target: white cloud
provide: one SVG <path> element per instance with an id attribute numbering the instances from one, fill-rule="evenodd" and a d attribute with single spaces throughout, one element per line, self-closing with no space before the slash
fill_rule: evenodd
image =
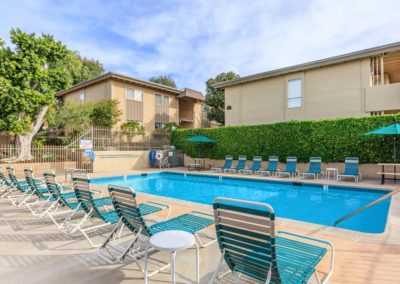
<path id="1" fill-rule="evenodd" d="M 313 60 L 397 41 L 400 33 L 399 17 L 400 1 L 355 1 L 230 1 L 226 0 L 216 1 L 202 1 L 70 1 L 58 6 L 49 1 L 26 1 L 25 5 L 15 6 L 15 2 L 7 1 L 2 5 L 7 12 L 0 23 L 0 36 L 5 38 L 11 26 L 19 26 L 30 31 L 42 31 L 51 33 L 63 41 L 71 48 L 80 50 L 83 55 L 96 58 L 103 62 L 107 70 L 122 72 L 145 79 L 158 74 L 172 74 L 180 87 L 186 86 L 204 90 L 204 82 L 220 72 L 233 70 L 243 76 L 272 69 Z"/>

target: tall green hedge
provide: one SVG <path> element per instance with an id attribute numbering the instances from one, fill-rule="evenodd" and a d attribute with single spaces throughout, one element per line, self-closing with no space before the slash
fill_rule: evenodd
<path id="1" fill-rule="evenodd" d="M 359 157 L 362 163 L 392 162 L 393 136 L 389 135 L 384 136 L 378 135 L 363 135 L 368 131 L 400 121 L 400 115 L 386 115 L 360 118 L 334 119 L 314 121 L 295 121 L 253 126 L 233 126 L 217 128 L 193 129 L 180 129 L 173 132 L 171 143 L 192 157 L 202 156 L 217 159 L 224 159 L 225 155 L 230 154 L 236 158 L 240 155 L 245 155 L 250 159 L 255 155 L 262 155 L 265 160 L 271 155 L 277 155 L 283 161 L 288 156 L 297 156 L 300 161 L 307 162 L 310 156 L 321 156 L 324 162 L 342 162 L 346 156 L 354 156 Z M 200 134 L 205 135 L 216 140 L 216 143 L 208 145 L 184 141 L 184 138 Z"/>

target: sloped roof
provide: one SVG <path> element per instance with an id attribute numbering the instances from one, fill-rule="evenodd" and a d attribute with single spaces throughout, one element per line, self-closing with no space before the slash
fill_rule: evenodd
<path id="1" fill-rule="evenodd" d="M 204 95 L 200 92 L 192 89 L 186 88 L 185 88 L 178 97 L 179 98 L 187 98 L 199 100 L 204 101 L 205 99 Z"/>
<path id="2" fill-rule="evenodd" d="M 148 81 L 135 78 L 117 73 L 109 72 L 102 75 L 95 77 L 84 82 L 79 83 L 66 90 L 61 91 L 57 93 L 57 96 L 62 96 L 69 93 L 98 83 L 109 79 L 113 79 L 130 83 L 132 83 L 146 87 L 177 95 L 181 94 L 182 91 L 175 88 L 156 83 Z"/>
<path id="3" fill-rule="evenodd" d="M 301 64 L 269 71 L 247 76 L 234 80 L 216 83 L 213 86 L 216 88 L 223 88 L 231 86 L 264 79 L 296 72 L 300 72 L 303 71 L 317 68 L 341 63 L 374 56 L 381 55 L 385 53 L 392 52 L 400 50 L 400 42 L 397 42 L 389 44 L 380 46 L 336 56 Z"/>

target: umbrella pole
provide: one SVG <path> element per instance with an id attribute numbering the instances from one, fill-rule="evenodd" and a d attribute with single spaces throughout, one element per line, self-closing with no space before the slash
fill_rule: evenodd
<path id="1" fill-rule="evenodd" d="M 393 157 L 394 163 L 396 163 L 396 135 L 394 138 L 394 142 Z"/>

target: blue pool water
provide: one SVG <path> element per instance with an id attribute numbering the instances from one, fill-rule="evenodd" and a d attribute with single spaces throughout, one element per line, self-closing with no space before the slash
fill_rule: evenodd
<path id="1" fill-rule="evenodd" d="M 211 205 L 215 197 L 225 197 L 249 200 L 268 203 L 274 208 L 277 217 L 285 218 L 331 226 L 340 217 L 384 195 L 388 191 L 366 189 L 353 187 L 331 186 L 327 189 L 321 184 L 305 184 L 295 185 L 290 182 L 261 181 L 248 179 L 198 175 L 167 173 L 156 173 L 145 175 L 133 175 L 93 179 L 92 183 L 100 185 L 117 184 L 131 187 L 140 192 L 152 194 L 200 203 Z M 384 233 L 390 203 L 390 199 L 388 199 L 341 223 L 338 227 L 367 233 Z"/>

